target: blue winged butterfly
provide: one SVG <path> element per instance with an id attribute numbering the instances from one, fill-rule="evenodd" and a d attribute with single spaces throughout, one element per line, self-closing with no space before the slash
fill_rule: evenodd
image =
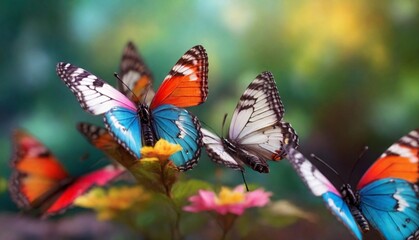
<path id="1" fill-rule="evenodd" d="M 160 138 L 181 146 L 182 150 L 171 156 L 173 163 L 182 171 L 190 169 L 197 163 L 202 145 L 202 136 L 200 132 L 200 124 L 197 118 L 182 107 L 197 106 L 206 100 L 208 92 L 207 76 L 208 72 L 208 63 L 206 51 L 202 46 L 198 45 L 187 51 L 178 61 L 166 77 L 154 96 L 149 105 L 141 102 L 137 105 L 122 93 L 92 74 L 69 63 L 57 63 L 57 74 L 73 92 L 84 110 L 94 115 L 105 114 L 104 119 L 106 127 L 115 139 L 121 144 L 136 158 L 141 158 L 140 150 L 143 145 L 152 146 Z"/>
<path id="2" fill-rule="evenodd" d="M 419 239 L 419 194 L 417 185 L 419 178 L 419 129 L 410 132 L 388 148 L 372 165 L 362 177 L 354 190 L 349 184 L 344 184 L 339 190 L 305 157 L 291 146 L 286 146 L 285 149 L 288 153 L 287 158 L 314 195 L 321 196 L 332 213 L 338 217 L 357 239 L 362 239 L 362 232 L 368 231 L 371 225 L 378 230 L 385 239 L 392 240 L 410 240 Z"/>
<path id="3" fill-rule="evenodd" d="M 11 161 L 12 172 L 9 183 L 9 189 L 13 201 L 22 209 L 45 217 L 61 213 L 71 206 L 77 197 L 85 193 L 93 186 L 103 186 L 115 180 L 125 172 L 123 168 L 112 165 L 109 165 L 80 176 L 71 176 L 46 146 L 45 146 L 34 137 L 23 130 L 16 130 L 13 135 L 13 144 L 14 152 Z"/>
<path id="4" fill-rule="evenodd" d="M 203 140 L 207 153 L 214 162 L 222 164 L 230 168 L 243 171 L 243 165 L 248 165 L 254 170 L 263 173 L 269 172 L 269 167 L 266 160 L 272 160 L 276 161 L 281 160 L 284 156 L 283 145 L 289 144 L 297 148 L 298 144 L 298 137 L 294 130 L 289 123 L 283 121 L 284 108 L 279 96 L 273 75 L 269 72 L 263 72 L 254 79 L 242 95 L 233 114 L 229 129 L 228 137 L 224 138 L 219 136 L 204 128 L 201 129 L 203 136 Z"/>
<path id="5" fill-rule="evenodd" d="M 121 58 L 119 74 L 121 81 L 117 81 L 117 89 L 128 97 L 132 101 L 137 104 L 141 102 L 149 104 L 154 96 L 154 92 L 152 88 L 153 77 L 150 70 L 132 42 L 128 42 L 125 47 Z M 106 128 L 89 123 L 83 122 L 77 124 L 77 128 L 79 131 L 92 145 L 101 150 L 107 155 L 113 159 L 119 162 L 130 164 L 135 162 L 136 158 L 133 156 L 121 145 L 113 138 Z"/>

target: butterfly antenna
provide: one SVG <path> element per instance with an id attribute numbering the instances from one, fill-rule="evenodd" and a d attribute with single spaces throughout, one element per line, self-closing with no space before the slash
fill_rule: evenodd
<path id="1" fill-rule="evenodd" d="M 114 72 L 114 77 L 116 77 L 118 81 L 128 89 L 132 94 L 135 98 L 137 102 L 140 102 L 140 99 L 136 95 L 129 87 L 126 83 L 124 83 L 118 74 L 119 73 Z"/>
<path id="2" fill-rule="evenodd" d="M 358 156 L 357 160 L 356 160 L 352 166 L 351 171 L 349 176 L 349 180 L 353 179 L 352 178 L 352 176 L 357 165 L 364 156 L 367 151 L 369 148 L 368 146 L 364 146 L 364 148 L 363 148 Z"/>
<path id="3" fill-rule="evenodd" d="M 313 153 L 309 155 L 324 165 L 334 173 L 342 182 L 343 183 L 345 183 L 346 182 L 338 172 L 328 164 L 324 161 L 314 154 Z"/>
<path id="4" fill-rule="evenodd" d="M 223 134 L 226 121 L 228 114 L 226 113 L 225 112 L 222 123 L 221 135 L 222 137 L 225 135 Z"/>
<path id="5" fill-rule="evenodd" d="M 246 187 L 247 192 L 249 192 L 249 190 L 247 182 L 245 178 L 244 172 L 242 169 L 241 173 L 243 181 Z"/>

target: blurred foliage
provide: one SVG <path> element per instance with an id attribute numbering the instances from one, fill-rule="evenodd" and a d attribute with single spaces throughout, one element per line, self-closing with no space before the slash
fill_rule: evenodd
<path id="1" fill-rule="evenodd" d="M 0 177 L 0 194 L 1 194 L 7 190 L 7 180 L 4 178 Z"/>
<path id="2" fill-rule="evenodd" d="M 0 175 L 7 178 L 10 174 L 9 161 L 11 155 L 10 134 L 13 128 L 22 127 L 42 140 L 75 175 L 86 172 L 107 163 L 103 154 L 89 146 L 75 129 L 75 124 L 80 121 L 101 123 L 102 119 L 83 112 L 73 95 L 55 74 L 55 64 L 60 61 L 67 61 L 84 68 L 114 84 L 113 72 L 117 71 L 122 49 L 128 40 L 135 42 L 154 75 L 156 89 L 179 57 L 193 45 L 202 44 L 207 50 L 209 58 L 209 96 L 206 104 L 190 109 L 205 125 L 220 132 L 223 113 L 231 115 L 239 98 L 252 79 L 263 70 L 272 71 L 277 80 L 278 88 L 286 109 L 285 120 L 291 122 L 301 138 L 300 149 L 305 154 L 314 152 L 341 173 L 344 179 L 348 179 L 356 157 L 366 143 L 371 149 L 357 168 L 351 182 L 357 180 L 365 169 L 392 143 L 411 130 L 418 127 L 419 107 L 419 3 L 415 1 L 374 0 L 370 1 L 328 0 L 268 1 L 260 2 L 244 0 L 185 1 L 181 0 L 160 2 L 154 1 L 84 1 L 17 1 L 0 2 L 0 29 L 2 34 L 0 53 L 0 154 Z M 246 171 L 248 182 L 254 182 L 275 193 L 274 198 L 288 198 L 298 205 L 319 206 L 321 201 L 311 196 L 286 161 L 271 164 L 271 173 L 267 175 Z M 187 173 L 188 176 L 218 184 L 235 184 L 241 182 L 240 173 L 216 167 L 204 153 L 197 167 Z M 2 210 L 12 210 L 14 205 L 3 195 L 0 199 Z M 90 158 L 82 161 L 87 152 Z M 326 171 L 327 176 L 334 177 Z"/>

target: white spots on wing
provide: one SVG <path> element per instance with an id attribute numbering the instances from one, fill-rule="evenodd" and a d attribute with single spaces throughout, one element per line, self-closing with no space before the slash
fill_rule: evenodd
<path id="1" fill-rule="evenodd" d="M 182 121 L 184 121 L 181 116 L 178 121 L 177 119 L 175 122 L 175 123 L 179 130 L 179 133 L 177 137 L 181 139 L 185 139 L 184 138 L 186 135 L 187 131 L 182 124 Z"/>
<path id="2" fill-rule="evenodd" d="M 189 75 L 193 73 L 193 70 L 188 67 L 189 66 L 184 65 L 176 64 L 173 68 L 174 71 L 178 73 L 180 73 L 184 75 Z"/>
<path id="3" fill-rule="evenodd" d="M 128 130 L 128 129 L 124 127 L 114 115 L 111 115 L 109 118 L 110 123 L 109 123 L 112 128 L 116 128 L 117 129 L 125 134 Z"/>
<path id="4" fill-rule="evenodd" d="M 191 61 L 195 59 L 196 58 L 192 55 L 187 53 L 183 55 L 182 58 L 183 59 L 187 61 Z"/>
<path id="5" fill-rule="evenodd" d="M 396 192 L 393 196 L 395 200 L 396 198 L 397 202 L 397 207 L 398 205 L 397 210 L 400 211 L 404 211 L 405 208 L 410 207 L 409 203 L 404 198 L 401 194 L 400 188 L 399 190 L 398 188 Z"/>
<path id="6" fill-rule="evenodd" d="M 125 83 L 127 86 L 124 86 L 126 85 L 122 84 L 124 90 L 127 90 L 127 87 L 128 86 L 129 90 L 134 88 L 134 84 L 136 83 L 139 78 L 140 80 L 141 74 L 139 72 L 131 70 L 132 71 L 130 71 L 123 75 L 122 82 Z"/>
<path id="7" fill-rule="evenodd" d="M 401 138 L 401 142 L 408 144 L 411 146 L 416 148 L 419 147 L 419 142 L 418 138 L 419 136 L 416 136 L 419 134 L 415 131 L 412 131 L 412 132 L 405 136 Z"/>
<path id="8" fill-rule="evenodd" d="M 410 150 L 412 149 L 403 146 L 399 144 L 394 144 L 386 151 L 402 156 L 400 157 L 404 157 L 409 158 L 412 163 L 416 163 L 418 162 L 418 158 L 416 154 L 415 153 Z"/>

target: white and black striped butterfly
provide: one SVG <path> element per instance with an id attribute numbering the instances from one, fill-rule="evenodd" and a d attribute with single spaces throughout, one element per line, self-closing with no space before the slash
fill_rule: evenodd
<path id="1" fill-rule="evenodd" d="M 269 167 L 266 161 L 271 160 L 277 161 L 282 159 L 286 155 L 282 148 L 286 144 L 298 147 L 298 137 L 289 123 L 283 121 L 284 108 L 279 96 L 278 91 L 273 76 L 270 72 L 263 72 L 253 80 L 241 97 L 237 105 L 231 120 L 228 137 L 226 138 L 220 137 L 206 129 L 200 128 L 203 135 L 203 141 L 207 152 L 211 159 L 216 162 L 237 170 L 244 171 L 243 164 L 248 165 L 254 170 L 263 173 L 269 172 Z"/>

